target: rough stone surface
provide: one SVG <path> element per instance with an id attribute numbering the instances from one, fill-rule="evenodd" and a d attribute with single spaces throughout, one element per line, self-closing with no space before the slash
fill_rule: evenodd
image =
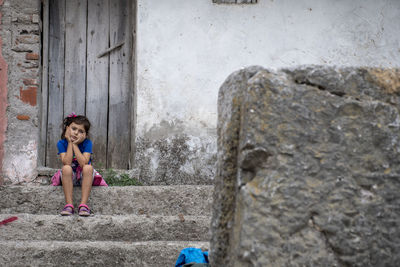
<path id="1" fill-rule="evenodd" d="M 400 120 L 400 71 L 396 69 L 356 68 L 344 68 L 313 66 L 305 66 L 297 68 L 272 71 L 258 67 L 242 70 L 231 75 L 221 87 L 219 97 L 218 146 L 218 158 L 216 184 L 214 195 L 211 249 L 210 253 L 213 266 L 396 266 L 400 261 L 400 197 L 400 140 L 399 136 Z"/>

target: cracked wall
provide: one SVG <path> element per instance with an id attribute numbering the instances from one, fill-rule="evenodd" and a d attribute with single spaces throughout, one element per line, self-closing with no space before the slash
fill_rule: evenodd
<path id="1" fill-rule="evenodd" d="M 400 261 L 399 250 L 400 204 L 400 120 L 399 69 L 305 66 L 275 71 L 256 67 L 239 71 L 229 76 L 221 88 L 219 97 L 218 146 L 218 161 L 214 195 L 211 250 L 212 265 L 221 266 L 393 266 Z"/>

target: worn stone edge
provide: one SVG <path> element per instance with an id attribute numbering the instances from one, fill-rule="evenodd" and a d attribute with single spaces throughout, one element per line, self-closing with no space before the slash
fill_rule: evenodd
<path id="1" fill-rule="evenodd" d="M 218 149 L 217 156 L 218 160 L 213 199 L 214 199 L 211 228 L 212 234 L 210 245 L 210 260 L 211 266 L 228 266 L 227 257 L 229 249 L 231 235 L 230 228 L 233 224 L 236 199 L 236 182 L 237 164 L 234 164 L 230 169 L 224 168 L 231 162 L 237 162 L 238 153 L 240 122 L 240 107 L 245 91 L 242 89 L 247 87 L 247 81 L 259 71 L 265 69 L 260 66 L 252 66 L 232 73 L 225 81 L 220 88 L 218 98 L 218 123 L 217 132 L 218 138 L 217 145 Z M 228 106 L 230 109 L 223 109 L 222 106 Z"/>

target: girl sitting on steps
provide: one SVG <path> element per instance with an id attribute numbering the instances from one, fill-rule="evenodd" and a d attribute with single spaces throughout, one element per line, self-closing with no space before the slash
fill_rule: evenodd
<path id="1" fill-rule="evenodd" d="M 63 216 L 73 215 L 74 211 L 73 200 L 73 186 L 82 186 L 82 191 L 81 201 L 78 209 L 78 214 L 81 216 L 90 216 L 90 210 L 87 204 L 92 185 L 96 185 L 107 186 L 107 185 L 98 172 L 95 171 L 91 164 L 92 143 L 88 138 L 90 126 L 89 120 L 84 116 L 72 113 L 63 120 L 63 131 L 61 137 L 57 144 L 58 150 L 63 166 L 52 178 L 52 185 L 57 185 L 62 184 L 65 198 L 66 204 L 61 212 Z"/>

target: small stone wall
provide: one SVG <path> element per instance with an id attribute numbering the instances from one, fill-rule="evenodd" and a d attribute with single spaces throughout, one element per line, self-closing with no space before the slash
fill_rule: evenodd
<path id="1" fill-rule="evenodd" d="M 273 71 L 258 67 L 241 70 L 228 77 L 219 92 L 218 123 L 218 158 L 212 222 L 211 259 L 212 266 L 396 266 L 400 261 L 400 135 L 400 70 L 396 69 L 322 67 L 317 65 Z"/>
<path id="2" fill-rule="evenodd" d="M 144 185 L 162 185 L 199 184 L 212 184 L 215 173 L 215 165 L 216 157 L 215 153 L 216 147 L 216 137 L 211 135 L 203 138 L 194 136 L 190 136 L 184 133 L 181 133 L 174 136 L 169 136 L 154 140 L 147 138 L 136 138 L 135 164 L 134 173 Z"/>

